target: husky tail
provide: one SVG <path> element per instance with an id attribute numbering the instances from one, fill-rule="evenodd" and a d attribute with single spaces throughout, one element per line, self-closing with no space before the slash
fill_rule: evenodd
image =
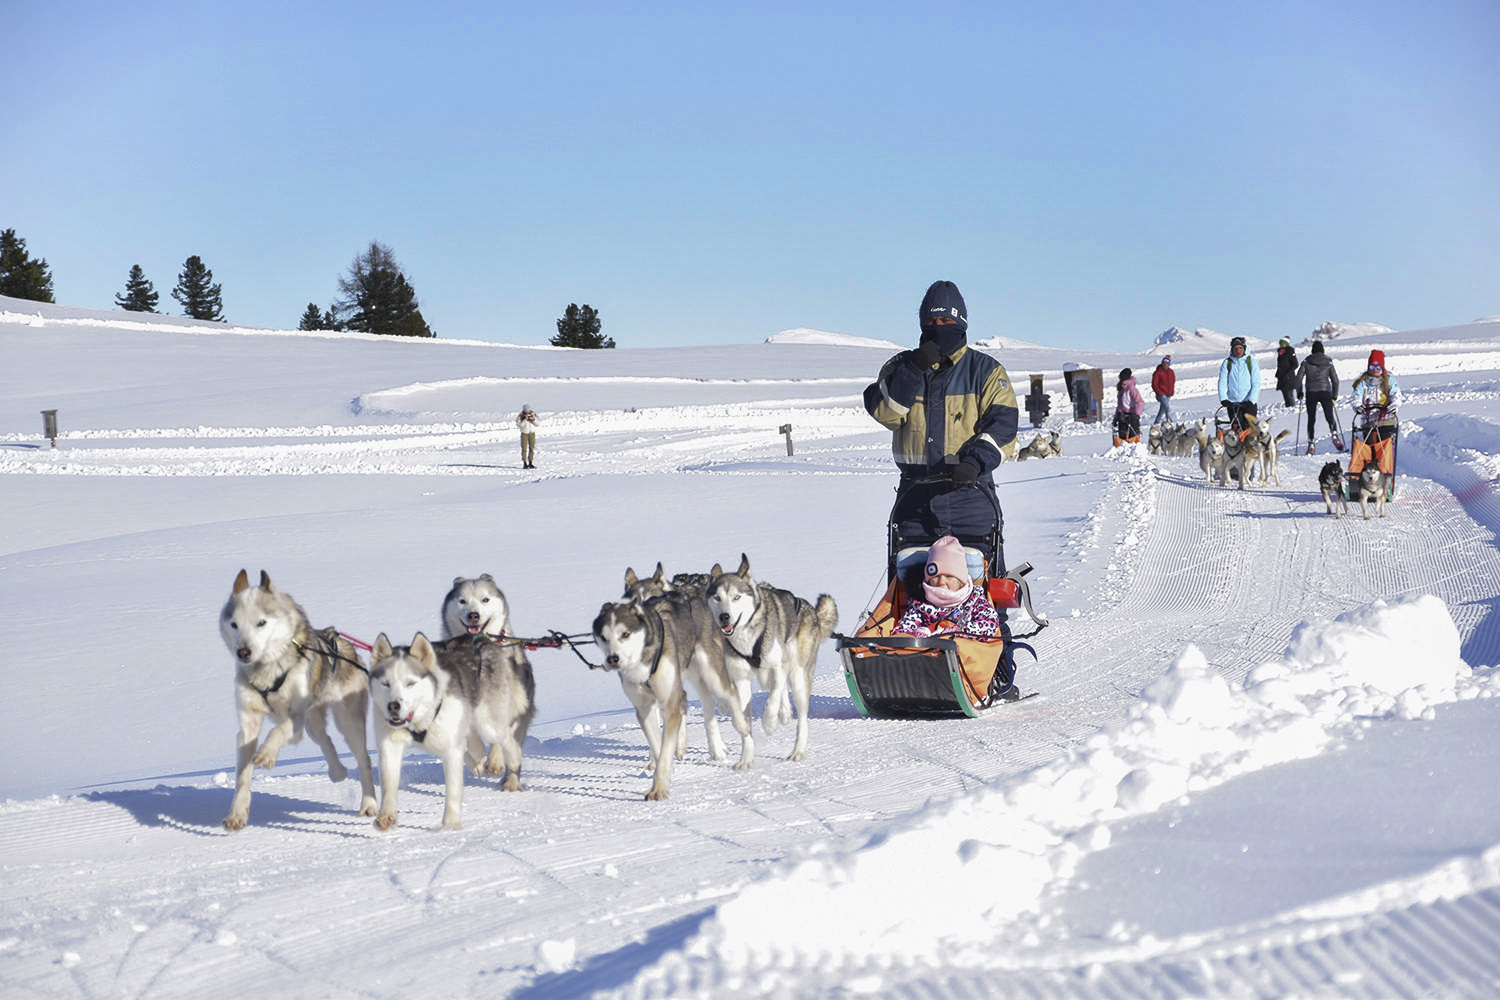
<path id="1" fill-rule="evenodd" d="M 815 605 L 815 613 L 819 626 L 819 643 L 831 636 L 838 626 L 838 612 L 833 598 L 826 594 L 820 594 Z"/>

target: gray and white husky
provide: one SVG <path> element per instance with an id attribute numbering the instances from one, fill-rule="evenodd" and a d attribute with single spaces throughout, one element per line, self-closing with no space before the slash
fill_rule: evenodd
<path id="1" fill-rule="evenodd" d="M 497 638 L 509 630 L 508 604 L 504 595 L 490 574 L 484 574 L 474 579 L 456 577 L 442 604 L 444 639 L 463 635 L 486 635 Z"/>
<path id="2" fill-rule="evenodd" d="M 262 571 L 259 585 L 252 588 L 242 568 L 219 617 L 220 629 L 224 642 L 236 660 L 235 696 L 240 729 L 237 747 L 236 789 L 223 827 L 234 832 L 247 823 L 254 767 L 273 768 L 284 744 L 300 742 L 305 727 L 326 756 L 331 780 L 341 782 L 348 774 L 328 734 L 326 715 L 329 708 L 358 765 L 362 793 L 359 816 L 375 815 L 373 773 L 366 743 L 367 688 L 363 667 L 353 646 L 332 628 L 314 632 L 303 609 Z M 266 714 L 274 724 L 263 743 L 258 739 Z"/>
<path id="3" fill-rule="evenodd" d="M 1370 517 L 1368 506 L 1369 500 L 1375 500 L 1378 517 L 1384 518 L 1388 485 L 1388 476 L 1373 461 L 1364 466 L 1359 474 L 1357 482 L 1357 497 L 1365 519 Z"/>
<path id="4" fill-rule="evenodd" d="M 1346 497 L 1346 480 L 1342 465 L 1336 460 L 1325 463 L 1319 474 L 1318 480 L 1321 494 L 1325 502 L 1327 513 L 1337 518 L 1341 518 L 1340 507 L 1343 513 L 1348 513 L 1349 509 Z"/>
<path id="5" fill-rule="evenodd" d="M 717 564 L 712 571 L 706 601 L 729 645 L 750 664 L 768 697 L 762 717 L 762 726 L 769 735 L 782 723 L 789 722 L 786 693 L 788 688 L 797 714 L 796 738 L 789 760 L 801 761 L 806 755 L 810 693 L 818 647 L 837 628 L 838 614 L 833 597 L 822 593 L 814 605 L 788 591 L 755 581 L 745 554 L 736 573 L 723 573 Z"/>
<path id="6" fill-rule="evenodd" d="M 718 732 L 714 702 L 724 704 L 742 741 L 741 759 L 734 765 L 737 771 L 753 766 L 754 743 L 740 694 L 727 669 L 723 635 L 710 618 L 705 601 L 670 592 L 654 600 L 604 604 L 593 624 L 594 640 L 604 654 L 604 669 L 618 671 L 624 692 L 633 704 L 652 756 L 647 768 L 655 774 L 646 800 L 660 800 L 669 796 L 672 759 L 681 759 L 685 750 L 685 679 L 703 694 L 705 727 L 709 734 L 711 758 L 718 760 L 726 756 Z"/>
<path id="7" fill-rule="evenodd" d="M 501 645 L 482 637 L 463 636 L 434 643 L 418 632 L 409 646 L 393 646 L 382 632 L 373 646 L 369 685 L 375 702 L 381 771 L 381 803 L 374 825 L 383 831 L 395 825 L 402 758 L 407 747 L 415 743 L 442 759 L 446 801 L 440 829 L 460 827 L 465 762 L 477 773 L 486 769 L 484 742 L 492 742 L 503 759 L 504 788 L 509 791 L 521 790 L 520 774 L 524 741 L 534 714 L 534 678 L 528 661 L 507 656 Z"/>

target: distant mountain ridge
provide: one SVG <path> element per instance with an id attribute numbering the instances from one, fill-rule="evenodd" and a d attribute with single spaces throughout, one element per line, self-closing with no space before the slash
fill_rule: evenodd
<path id="1" fill-rule="evenodd" d="M 1206 328 L 1198 328 L 1190 332 L 1174 326 L 1158 336 L 1145 354 L 1163 355 L 1167 354 L 1187 356 L 1204 354 L 1227 355 L 1233 335 L 1219 332 Z M 1255 337 L 1245 337 L 1248 352 L 1262 351 L 1273 347 L 1272 343 Z"/>

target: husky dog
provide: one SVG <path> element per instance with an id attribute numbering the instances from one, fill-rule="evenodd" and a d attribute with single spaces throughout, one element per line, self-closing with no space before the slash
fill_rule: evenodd
<path id="1" fill-rule="evenodd" d="M 352 645 L 331 628 L 313 631 L 302 608 L 286 593 L 277 589 L 263 570 L 258 587 L 250 587 L 246 570 L 241 570 L 233 583 L 232 594 L 220 613 L 219 625 L 224 642 L 237 661 L 235 687 L 239 726 L 236 785 L 229 815 L 222 821 L 225 828 L 235 832 L 247 825 L 253 767 L 273 768 L 284 744 L 300 742 L 305 727 L 326 756 L 331 780 L 341 782 L 348 774 L 328 734 L 326 712 L 332 709 L 336 724 L 357 761 L 362 792 L 359 816 L 375 815 L 373 773 L 366 743 L 367 691 L 364 670 Z M 268 713 L 275 723 L 263 743 L 258 743 L 262 722 Z"/>
<path id="2" fill-rule="evenodd" d="M 443 760 L 445 805 L 440 829 L 460 827 L 465 762 L 477 773 L 489 769 L 484 759 L 484 742 L 493 742 L 503 760 L 504 790 L 519 791 L 524 739 L 534 715 L 534 680 L 528 660 L 506 655 L 503 646 L 480 637 L 463 636 L 434 643 L 418 632 L 409 646 L 393 646 L 383 632 L 374 643 L 369 684 L 375 701 L 381 770 L 381 805 L 374 826 L 385 831 L 397 823 L 397 799 L 403 753 L 414 742 Z"/>
<path id="3" fill-rule="evenodd" d="M 1224 440 L 1218 437 L 1206 438 L 1200 445 L 1199 454 L 1200 467 L 1206 476 L 1206 483 L 1212 486 L 1216 475 L 1220 474 L 1225 452 Z"/>
<path id="4" fill-rule="evenodd" d="M 624 580 L 624 590 L 621 600 L 626 603 L 650 603 L 670 594 L 693 603 L 692 610 L 700 620 L 708 614 L 706 607 L 700 607 L 709 579 L 709 574 L 678 574 L 666 581 L 662 563 L 658 562 L 654 576 L 639 579 L 631 568 L 627 568 Z M 710 758 L 716 761 L 725 760 L 727 753 L 718 726 L 718 697 L 715 684 L 704 683 L 698 671 L 690 670 L 683 676 L 694 686 L 704 712 L 704 722 Z M 742 712 L 748 712 L 753 690 L 753 672 L 749 663 L 726 647 L 725 652 L 725 669 Z"/>
<path id="5" fill-rule="evenodd" d="M 1223 485 L 1228 486 L 1231 478 L 1238 477 L 1240 490 L 1246 489 L 1249 471 L 1255 457 L 1247 442 L 1259 433 L 1258 423 L 1251 415 L 1245 415 L 1245 419 L 1249 425 L 1246 429 L 1249 433 L 1244 437 L 1231 428 L 1226 429 L 1223 436 L 1223 455 L 1219 461 L 1218 476 Z"/>
<path id="6" fill-rule="evenodd" d="M 1195 447 L 1201 449 L 1207 442 L 1206 419 L 1201 419 L 1193 425 L 1180 425 L 1176 443 L 1176 453 L 1178 457 L 1191 457 Z"/>
<path id="7" fill-rule="evenodd" d="M 1257 424 L 1252 432 L 1246 440 L 1246 452 L 1245 464 L 1247 471 L 1253 464 L 1258 470 L 1257 475 L 1263 487 L 1274 477 L 1277 487 L 1281 485 L 1279 479 L 1279 443 L 1292 433 L 1290 429 L 1285 429 L 1278 435 L 1272 436 L 1269 421 Z"/>
<path id="8" fill-rule="evenodd" d="M 713 701 L 726 705 L 742 742 L 741 758 L 734 766 L 737 771 L 753 766 L 754 743 L 738 689 L 727 671 L 722 633 L 712 624 L 704 601 L 670 593 L 650 602 L 606 603 L 593 623 L 595 642 L 605 654 L 605 669 L 618 671 L 623 689 L 633 704 L 652 755 L 647 769 L 656 773 L 646 800 L 660 800 L 669 796 L 671 760 L 682 758 L 685 748 L 685 722 L 686 696 L 682 682 L 687 679 L 703 694 L 705 721 L 710 740 L 710 757 L 723 760 L 725 751 L 719 739 Z"/>
<path id="9" fill-rule="evenodd" d="M 486 638 L 494 642 L 506 661 L 505 669 L 518 675 L 523 671 L 529 675 L 531 669 L 519 642 L 507 637 L 510 630 L 507 600 L 490 573 L 475 579 L 457 577 L 443 601 L 442 610 L 444 638 L 451 639 L 467 635 Z M 493 776 L 504 775 L 508 768 L 501 743 L 494 743 L 490 749 L 481 773 Z"/>
<path id="10" fill-rule="evenodd" d="M 1323 466 L 1318 477 L 1319 486 L 1329 514 L 1339 518 L 1343 515 L 1336 509 L 1336 504 L 1342 507 L 1342 513 L 1348 513 L 1349 509 L 1346 494 L 1346 481 L 1341 464 L 1337 461 L 1330 461 Z"/>
<path id="11" fill-rule="evenodd" d="M 443 600 L 442 611 L 444 638 L 449 639 L 463 635 L 486 635 L 492 637 L 503 636 L 509 629 L 508 604 L 504 595 L 490 574 L 482 574 L 478 579 L 455 578 L 452 587 Z"/>
<path id="12" fill-rule="evenodd" d="M 801 761 L 806 753 L 810 693 L 818 647 L 837 627 L 838 615 L 833 597 L 822 593 L 814 605 L 788 592 L 754 580 L 747 555 L 743 555 L 738 571 L 726 574 L 716 565 L 711 572 L 707 603 L 730 646 L 750 663 L 768 697 L 761 724 L 769 735 L 779 724 L 790 721 L 785 691 L 789 685 L 797 715 L 796 739 L 789 760 Z"/>
<path id="13" fill-rule="evenodd" d="M 1359 502 L 1365 519 L 1369 519 L 1368 501 L 1375 500 L 1378 517 L 1384 518 L 1388 480 L 1388 476 L 1373 462 L 1365 465 L 1359 473 L 1357 489 Z"/>
<path id="14" fill-rule="evenodd" d="M 1165 447 L 1164 440 L 1164 433 L 1160 424 L 1153 424 L 1150 428 L 1147 439 L 1148 451 L 1149 454 L 1158 454 L 1163 452 Z"/>
<path id="15" fill-rule="evenodd" d="M 1062 436 L 1060 431 L 1054 431 L 1049 434 L 1046 444 L 1047 453 L 1041 457 L 1060 457 L 1063 453 L 1061 440 Z"/>

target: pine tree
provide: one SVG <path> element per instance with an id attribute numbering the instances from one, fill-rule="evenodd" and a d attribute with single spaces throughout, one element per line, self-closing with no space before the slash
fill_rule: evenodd
<path id="1" fill-rule="evenodd" d="M 376 334 L 421 337 L 436 336 L 422 317 L 413 287 L 401 270 L 390 247 L 372 240 L 368 248 L 355 256 L 347 275 L 339 278 L 339 290 L 345 297 L 330 308 L 345 312 L 346 317 L 341 323 L 342 328 Z"/>
<path id="2" fill-rule="evenodd" d="M 146 312 L 154 313 L 160 296 L 154 289 L 152 282 L 145 278 L 142 268 L 137 264 L 131 267 L 123 294 L 117 294 L 115 298 L 116 305 L 125 311 Z"/>
<path id="3" fill-rule="evenodd" d="M 301 331 L 316 331 L 325 329 L 325 319 L 319 307 L 314 303 L 309 303 L 300 321 L 297 329 Z"/>
<path id="4" fill-rule="evenodd" d="M 601 321 L 596 310 L 587 305 L 570 304 L 565 311 L 564 316 L 557 320 L 557 335 L 550 339 L 550 345 L 557 346 L 591 349 L 607 349 L 616 347 L 613 339 L 601 336 Z"/>
<path id="5" fill-rule="evenodd" d="M 221 298 L 221 285 L 212 283 L 213 275 L 197 255 L 188 257 L 171 295 L 184 307 L 184 315 L 194 319 L 224 322 Z"/>
<path id="6" fill-rule="evenodd" d="M 31 259 L 27 253 L 25 240 L 17 236 L 15 229 L 7 229 L 0 233 L 0 295 L 49 303 L 54 302 L 51 274 L 45 259 Z"/>

